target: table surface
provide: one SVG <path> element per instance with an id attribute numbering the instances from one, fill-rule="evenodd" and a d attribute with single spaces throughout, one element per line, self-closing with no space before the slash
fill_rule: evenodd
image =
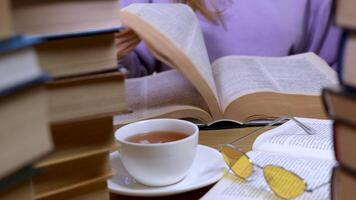
<path id="1" fill-rule="evenodd" d="M 248 128 L 223 129 L 218 130 L 200 131 L 199 139 L 199 143 L 203 145 L 209 146 L 216 149 L 218 148 L 219 144 L 224 144 L 229 143 L 250 133 L 258 128 L 252 127 Z M 169 196 L 163 197 L 155 197 L 151 198 L 145 197 L 134 197 L 119 195 L 111 193 L 109 198 L 112 200 L 121 200 L 130 199 L 141 200 L 139 199 L 145 200 L 149 200 L 153 199 L 158 200 L 191 200 L 198 199 L 204 195 L 214 184 L 197 190 L 176 195 Z M 262 133 L 261 131 L 257 131 L 257 132 L 234 144 L 236 144 L 244 150 L 247 151 L 251 150 L 252 144 L 258 135 Z"/>

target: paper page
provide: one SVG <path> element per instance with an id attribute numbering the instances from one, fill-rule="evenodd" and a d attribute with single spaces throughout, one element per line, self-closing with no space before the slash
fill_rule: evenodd
<path id="1" fill-rule="evenodd" d="M 213 63 L 213 72 L 216 83 L 217 89 L 223 109 L 223 110 L 233 101 L 239 97 L 248 94 L 260 91 L 268 91 L 295 94 L 301 94 L 320 95 L 322 87 L 333 85 L 337 83 L 336 73 L 331 68 L 325 64 L 321 66 L 322 62 L 321 61 L 317 62 L 317 56 L 311 53 L 306 53 L 293 56 L 275 58 L 269 57 L 230 56 L 219 59 Z"/>
<path id="2" fill-rule="evenodd" d="M 306 181 L 308 190 L 331 180 L 332 168 L 336 163 L 335 161 L 307 158 L 297 158 L 278 153 L 271 153 L 254 151 L 248 153 L 251 160 L 255 163 L 261 166 L 272 165 L 282 166 L 282 167 L 295 173 Z M 240 200 L 264 199 L 280 199 L 272 192 L 264 178 L 262 170 L 256 167 L 254 173 L 247 181 L 243 181 L 230 174 L 226 176 L 215 185 L 202 199 L 207 200 L 224 199 L 229 200 L 242 199 Z M 301 200 L 314 199 L 323 200 L 330 199 L 329 192 L 330 194 L 330 183 L 318 189 L 311 193 L 305 193 L 294 199 Z"/>
<path id="3" fill-rule="evenodd" d="M 121 10 L 121 14 L 122 22 L 134 30 L 148 45 L 155 55 L 159 55 L 157 58 L 172 65 L 183 73 L 192 83 L 202 95 L 208 104 L 213 114 L 221 114 L 220 107 L 218 100 L 214 78 L 213 78 L 211 66 L 202 34 L 199 23 L 194 13 L 191 8 L 183 4 L 133 4 Z"/>
<path id="4" fill-rule="evenodd" d="M 294 121 L 290 120 L 282 125 L 275 128 L 271 130 L 265 132 L 258 136 L 253 145 L 253 150 L 272 152 L 279 152 L 301 157 L 310 157 L 324 159 L 334 160 L 333 141 L 332 120 L 327 120 L 304 118 L 296 118 L 305 125 L 315 130 L 316 134 L 311 135 L 307 134 L 304 130 L 297 125 Z"/>
<path id="5" fill-rule="evenodd" d="M 115 117 L 115 121 L 133 121 L 141 119 L 146 119 L 152 117 L 152 115 L 161 115 L 168 111 L 167 108 L 171 111 L 187 108 L 187 106 L 192 106 L 204 110 L 208 110 L 208 109 L 202 97 L 190 83 L 176 70 L 168 71 L 140 78 L 126 79 L 125 86 L 126 84 L 126 95 L 129 108 L 134 109 L 132 113 L 119 115 Z"/>

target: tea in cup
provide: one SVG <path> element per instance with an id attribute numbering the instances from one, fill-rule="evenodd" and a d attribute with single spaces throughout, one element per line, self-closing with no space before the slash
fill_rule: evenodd
<path id="1" fill-rule="evenodd" d="M 115 132 L 115 137 L 120 145 L 119 151 L 121 160 L 128 173 L 139 182 L 145 185 L 152 186 L 162 186 L 176 183 L 183 179 L 189 170 L 194 160 L 197 150 L 199 130 L 195 124 L 187 121 L 175 119 L 153 119 L 132 123 L 122 127 Z"/>

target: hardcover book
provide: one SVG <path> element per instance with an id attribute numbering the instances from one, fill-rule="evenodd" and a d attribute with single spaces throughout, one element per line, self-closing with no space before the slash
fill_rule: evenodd
<path id="1" fill-rule="evenodd" d="M 47 93 L 43 85 L 39 85 L 29 88 L 20 90 L 1 97 L 0 104 L 0 125 L 1 129 L 0 152 L 0 161 L 1 165 L 0 172 L 0 178 L 12 173 L 29 164 L 38 160 L 49 153 L 53 150 L 53 145 L 51 135 L 49 128 L 48 103 Z"/>
<path id="2" fill-rule="evenodd" d="M 109 195 L 109 191 L 107 187 L 106 181 L 101 180 L 96 182 L 84 185 L 71 190 L 67 191 L 54 195 L 39 199 L 40 200 L 62 200 L 66 199 L 81 200 L 108 200 L 110 199 Z"/>
<path id="3" fill-rule="evenodd" d="M 339 167 L 334 168 L 333 172 L 332 183 L 332 189 L 331 193 L 332 197 L 333 200 L 352 200 L 355 198 L 356 182 L 356 175 L 352 172 L 344 168 L 339 166 Z"/>
<path id="4" fill-rule="evenodd" d="M 94 75 L 71 78 L 49 82 L 47 84 L 49 96 L 49 106 L 50 120 L 52 124 L 62 124 L 77 120 L 79 117 L 83 120 L 127 112 L 127 107 L 125 95 L 124 74 L 119 72 L 111 72 L 113 73 L 94 74 Z"/>
<path id="5" fill-rule="evenodd" d="M 118 16 L 118 12 L 120 8 L 119 0 L 64 0 L 66 1 L 58 0 L 53 0 L 49 1 L 43 0 L 11 0 L 13 25 L 16 32 L 31 35 L 53 35 L 71 33 L 82 32 L 100 29 L 104 29 L 116 27 L 120 27 L 120 21 Z"/>
<path id="6" fill-rule="evenodd" d="M 101 29 L 91 32 L 84 32 L 80 34 L 72 34 L 53 37 L 38 37 L 44 39 L 45 41 L 35 46 L 35 48 L 41 68 L 55 78 L 69 77 L 117 70 L 117 63 L 116 50 L 113 31 L 117 31 L 118 29 L 99 30 Z"/>
<path id="7" fill-rule="evenodd" d="M 337 0 L 333 3 L 335 3 L 335 21 L 337 25 L 350 29 L 356 29 L 356 14 L 355 10 L 354 10 L 356 6 L 356 2 L 353 0 Z"/>
<path id="8" fill-rule="evenodd" d="M 1 26 L 0 33 L 0 40 L 6 39 L 10 37 L 14 34 L 13 26 L 11 17 L 12 17 L 11 11 L 10 0 L 1 0 L 0 3 L 0 28 Z"/>
<path id="9" fill-rule="evenodd" d="M 67 124 L 51 125 L 51 134 L 54 146 L 56 150 L 35 164 L 36 167 L 43 167 L 52 165 L 77 159 L 117 149 L 117 145 L 114 139 L 113 132 L 113 117 L 110 115 L 106 116 L 87 120 L 81 120 L 73 121 Z"/>
<path id="10" fill-rule="evenodd" d="M 110 151 L 70 161 L 38 168 L 44 172 L 33 177 L 32 183 L 34 187 L 36 198 L 37 199 L 45 198 L 68 191 L 72 190 L 76 188 L 100 181 L 104 181 L 112 176 L 112 172 L 110 166 L 108 154 Z"/>
<path id="11" fill-rule="evenodd" d="M 31 181 L 31 177 L 36 174 L 40 172 L 29 165 L 28 165 L 7 176 L 0 179 L 0 199 L 11 200 L 19 200 L 17 199 L 26 200 L 32 200 L 35 198 L 34 193 L 33 187 Z"/>
<path id="12" fill-rule="evenodd" d="M 351 124 L 356 124 L 356 94 L 344 89 L 343 87 L 330 87 L 328 88 L 324 88 L 322 94 L 323 99 L 326 112 L 327 112 L 330 118 L 337 120 L 345 121 L 350 123 Z"/>
<path id="13" fill-rule="evenodd" d="M 356 159 L 355 161 L 356 154 L 355 150 L 356 142 L 356 125 L 354 124 L 348 124 L 341 121 L 335 121 L 333 126 L 334 128 L 334 146 L 335 154 L 336 158 L 340 164 L 341 165 L 354 171 L 356 171 Z"/>
<path id="14" fill-rule="evenodd" d="M 349 32 L 344 34 L 342 44 L 340 48 L 341 48 L 341 55 L 339 61 L 339 76 L 341 84 L 354 91 L 356 91 L 356 56 L 355 58 L 356 50 L 356 34 L 352 32 Z"/>

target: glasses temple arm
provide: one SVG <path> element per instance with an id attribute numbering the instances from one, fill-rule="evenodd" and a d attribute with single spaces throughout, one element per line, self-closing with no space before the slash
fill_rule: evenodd
<path id="1" fill-rule="evenodd" d="M 289 119 L 293 120 L 296 124 L 304 130 L 307 134 L 312 135 L 316 134 L 317 132 L 316 130 L 311 127 L 308 126 L 304 124 L 298 120 L 294 117 L 290 117 Z"/>
<path id="2" fill-rule="evenodd" d="M 244 136 L 233 141 L 228 144 L 232 144 L 239 141 L 244 139 L 257 132 L 261 130 L 272 126 L 276 124 L 285 120 L 292 120 L 307 133 L 307 134 L 312 135 L 316 134 L 318 132 L 316 130 L 304 124 L 298 120 L 294 117 L 287 116 L 283 116 L 283 117 L 277 119 L 271 122 L 265 126 L 258 128 Z"/>
<path id="3" fill-rule="evenodd" d="M 330 184 L 331 182 L 332 181 L 327 181 L 329 182 L 326 182 L 317 186 L 313 188 L 307 189 L 306 192 L 313 192 L 313 191 L 325 186 L 326 185 Z"/>
<path id="4" fill-rule="evenodd" d="M 254 166 L 262 170 L 265 168 L 255 163 L 251 162 L 253 166 Z"/>
<path id="5" fill-rule="evenodd" d="M 279 118 L 271 122 L 265 126 L 258 128 L 244 136 L 237 139 L 229 143 L 232 144 L 239 141 L 244 139 L 257 132 L 260 130 L 270 127 L 274 125 L 287 119 L 290 119 L 290 117 L 283 117 Z"/>

